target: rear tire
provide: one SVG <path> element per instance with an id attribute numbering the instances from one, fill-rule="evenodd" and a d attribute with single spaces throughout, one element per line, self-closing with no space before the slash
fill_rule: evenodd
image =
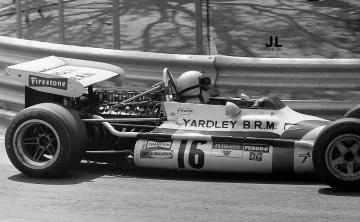
<path id="1" fill-rule="evenodd" d="M 313 157 L 313 163 L 318 176 L 322 180 L 335 189 L 342 190 L 360 190 L 360 120 L 352 118 L 344 118 L 336 121 L 326 127 L 318 136 L 314 144 Z"/>
<path id="2" fill-rule="evenodd" d="M 80 163 L 85 151 L 87 140 L 87 132 L 84 123 L 76 112 L 57 104 L 51 103 L 42 103 L 27 108 L 18 113 L 7 129 L 5 137 L 6 152 L 10 160 L 17 169 L 26 175 L 32 177 L 54 177 L 59 176 L 65 173 L 76 165 Z"/>

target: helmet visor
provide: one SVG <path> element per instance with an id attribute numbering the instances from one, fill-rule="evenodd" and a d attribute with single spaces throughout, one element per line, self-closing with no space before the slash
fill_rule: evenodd
<path id="1" fill-rule="evenodd" d="M 204 76 L 200 76 L 199 79 L 199 84 L 202 89 L 206 91 L 207 90 L 208 90 L 211 84 L 211 78 L 207 76 L 203 75 Z"/>

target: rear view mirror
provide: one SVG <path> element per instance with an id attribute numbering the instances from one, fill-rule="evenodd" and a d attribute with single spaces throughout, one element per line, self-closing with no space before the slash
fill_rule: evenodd
<path id="1" fill-rule="evenodd" d="M 226 104 L 225 111 L 226 116 L 231 116 L 229 117 L 237 115 L 241 113 L 241 109 L 235 104 L 231 102 L 227 102 Z"/>

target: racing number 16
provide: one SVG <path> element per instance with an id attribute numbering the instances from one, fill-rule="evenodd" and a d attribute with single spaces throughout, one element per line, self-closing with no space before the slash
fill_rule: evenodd
<path id="1" fill-rule="evenodd" d="M 204 165 L 204 160 L 205 156 L 203 151 L 201 149 L 197 149 L 198 144 L 205 144 L 206 142 L 207 141 L 199 140 L 195 140 L 191 142 L 191 143 L 188 162 L 191 167 L 197 169 L 201 169 Z M 185 168 L 184 160 L 185 158 L 185 151 L 187 143 L 187 140 L 181 140 L 181 141 L 178 154 L 178 167 L 181 168 Z M 197 158 L 197 162 L 196 160 Z"/>

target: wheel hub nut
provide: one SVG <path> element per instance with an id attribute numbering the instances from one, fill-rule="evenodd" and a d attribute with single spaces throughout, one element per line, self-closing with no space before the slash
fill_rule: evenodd
<path id="1" fill-rule="evenodd" d="M 44 137 L 40 137 L 39 144 L 42 146 L 47 146 L 49 143 L 49 141 L 47 137 L 43 136 Z"/>
<path id="2" fill-rule="evenodd" d="M 349 162 L 353 161 L 355 157 L 353 153 L 351 152 L 346 152 L 344 156 L 344 160 Z"/>

